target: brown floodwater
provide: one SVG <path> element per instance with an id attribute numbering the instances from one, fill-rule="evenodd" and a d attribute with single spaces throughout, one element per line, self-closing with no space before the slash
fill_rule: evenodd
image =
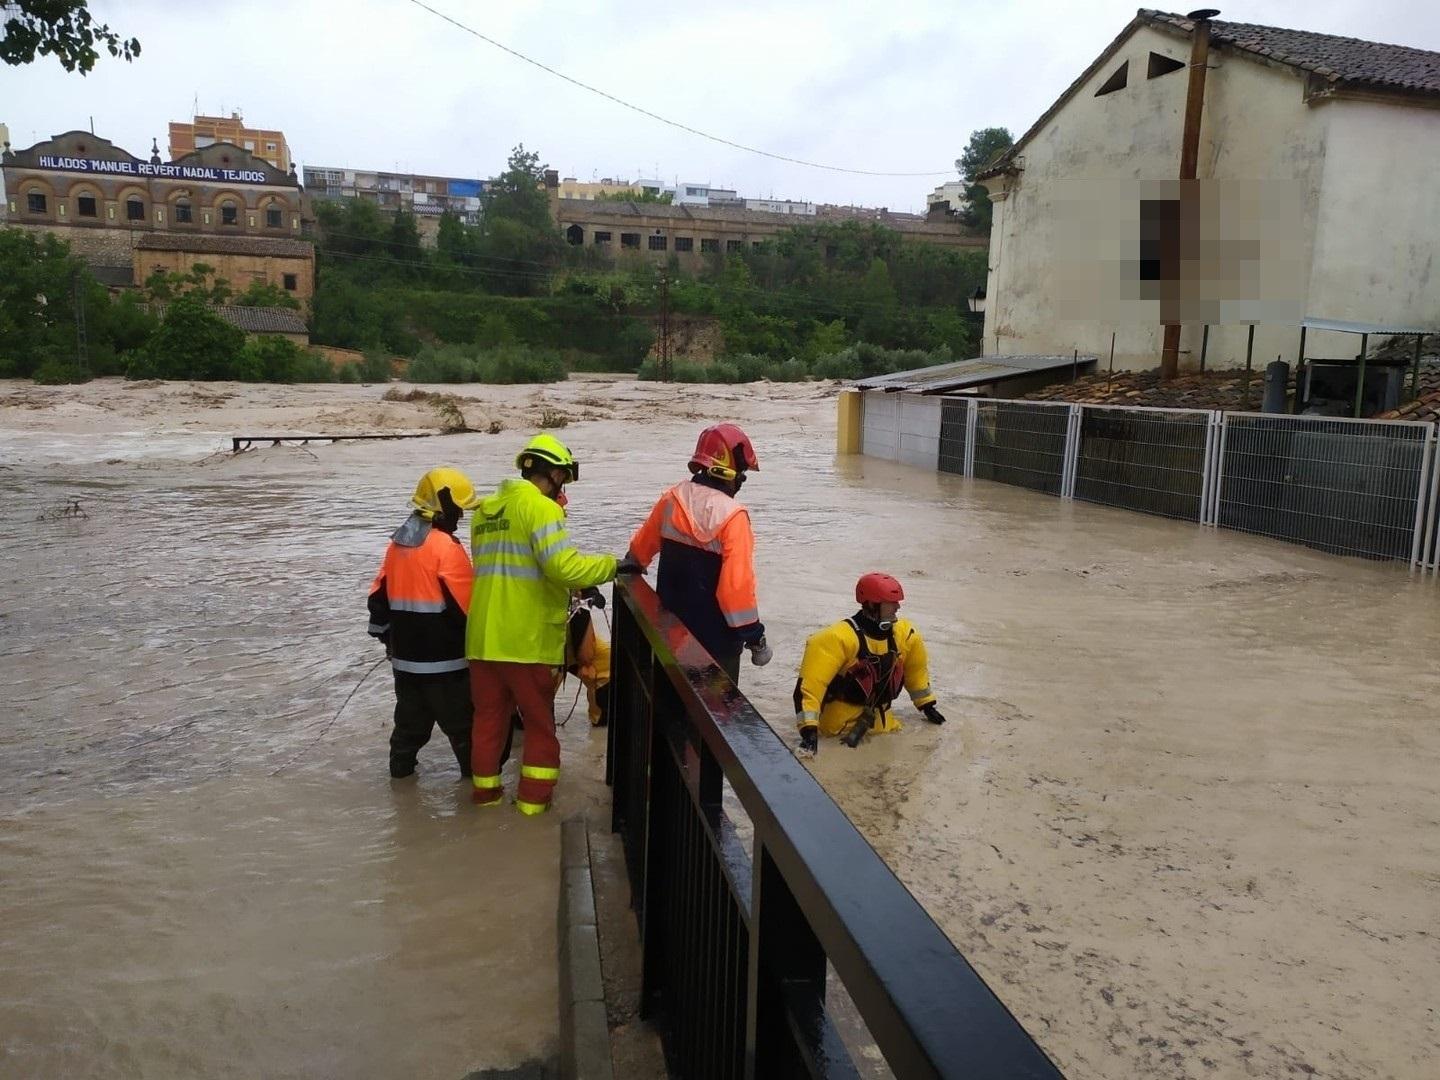
<path id="1" fill-rule="evenodd" d="M 415 426 L 415 406 L 378 405 L 379 388 L 95 387 L 49 392 L 12 385 L 0 402 L 0 680 L 0 1075 L 457 1076 L 551 1055 L 556 1004 L 553 928 L 560 816 L 602 808 L 602 743 L 578 711 L 566 730 L 559 812 L 542 824 L 473 810 L 442 745 L 426 748 L 419 781 L 393 786 L 384 774 L 391 689 L 365 631 L 364 591 L 416 478 L 432 464 L 459 464 L 482 486 L 503 476 L 543 406 L 566 410 L 586 478 L 572 489 L 572 530 L 583 547 L 618 552 L 662 486 L 679 478 L 697 427 L 732 417 L 751 427 L 763 468 L 744 494 L 756 521 L 762 610 L 777 660 L 742 672 L 742 686 L 788 740 L 791 687 L 805 634 L 850 612 L 854 577 L 884 568 L 906 583 L 906 613 L 926 635 L 946 726 L 935 729 L 904 708 L 905 730 L 851 750 L 827 741 L 813 771 L 1047 1051 L 1072 1077 L 1430 1077 L 1440 1070 L 1440 947 L 1434 931 L 1440 904 L 1440 591 L 1400 569 L 877 462 L 833 457 L 833 406 L 824 388 L 672 388 L 580 383 L 548 390 L 468 388 L 467 417 L 504 418 L 501 434 L 214 453 L 242 430 L 369 430 Z M 36 520 L 73 497 L 86 517 Z"/>

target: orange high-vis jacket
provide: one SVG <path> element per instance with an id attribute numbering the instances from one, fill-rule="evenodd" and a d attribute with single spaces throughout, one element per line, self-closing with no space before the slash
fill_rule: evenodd
<path id="1" fill-rule="evenodd" d="M 452 535 L 434 527 L 414 513 L 393 535 L 369 593 L 370 624 L 367 632 L 388 644 L 394 671 L 412 674 L 439 674 L 468 670 L 464 640 L 473 574 L 469 558 L 460 542 Z"/>
<path id="2" fill-rule="evenodd" d="M 764 626 L 760 623 L 754 567 L 754 538 L 747 509 L 726 492 L 694 479 L 667 489 L 632 538 L 629 550 L 644 567 L 660 555 L 656 589 L 661 601 L 715 657 L 738 654 L 740 647 L 763 638 Z"/>

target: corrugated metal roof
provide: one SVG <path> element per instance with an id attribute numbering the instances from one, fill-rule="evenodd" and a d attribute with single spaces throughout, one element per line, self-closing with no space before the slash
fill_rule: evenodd
<path id="1" fill-rule="evenodd" d="M 998 382 L 1051 370 L 1069 368 L 1077 364 L 1082 372 L 1088 372 L 1099 359 L 1093 355 L 1068 356 L 1050 355 L 1008 355 L 982 357 L 858 380 L 853 384 L 862 389 L 903 390 L 925 393 L 940 393 Z"/>
<path id="2" fill-rule="evenodd" d="M 1427 328 L 1399 325 L 1392 323 L 1367 323 L 1357 321 L 1307 317 L 1302 322 L 1302 326 L 1311 329 L 1336 331 L 1360 334 L 1385 335 L 1403 334 L 1408 335 L 1432 334 L 1440 332 L 1440 327 L 1431 326 Z"/>

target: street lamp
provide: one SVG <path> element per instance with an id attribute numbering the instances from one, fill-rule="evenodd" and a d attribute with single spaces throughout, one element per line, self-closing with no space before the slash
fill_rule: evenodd
<path id="1" fill-rule="evenodd" d="M 983 316 L 986 304 L 986 294 L 984 285 L 977 285 L 972 295 L 967 299 L 969 310 L 972 314 Z"/>

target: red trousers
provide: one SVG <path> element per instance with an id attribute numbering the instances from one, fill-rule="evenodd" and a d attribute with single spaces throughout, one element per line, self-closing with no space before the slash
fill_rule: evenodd
<path id="1" fill-rule="evenodd" d="M 518 707 L 524 727 L 522 765 L 516 805 L 525 814 L 539 814 L 548 808 L 559 773 L 560 753 L 553 709 L 556 669 L 545 664 L 470 660 L 470 678 L 473 709 L 472 766 L 473 800 L 480 804 L 498 803 L 503 796 L 500 774 L 500 761 L 514 710 Z"/>

